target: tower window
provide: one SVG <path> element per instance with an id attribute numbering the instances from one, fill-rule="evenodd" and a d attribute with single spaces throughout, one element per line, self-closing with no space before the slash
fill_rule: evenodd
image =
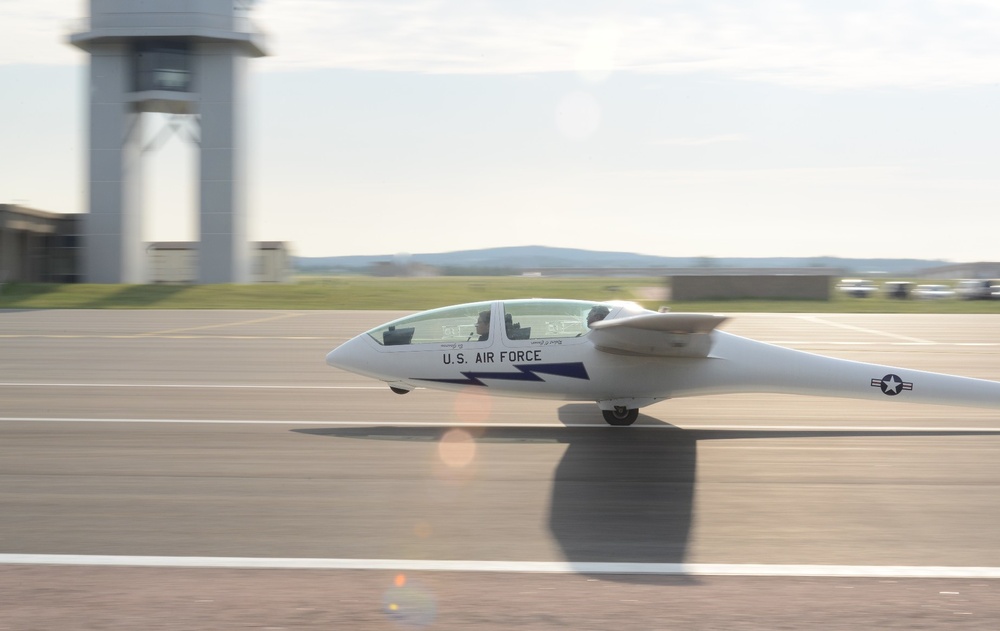
<path id="1" fill-rule="evenodd" d="M 192 92 L 192 59 L 189 41 L 181 40 L 144 40 L 136 44 L 134 56 L 135 64 L 135 91 L 159 90 L 183 92 Z"/>

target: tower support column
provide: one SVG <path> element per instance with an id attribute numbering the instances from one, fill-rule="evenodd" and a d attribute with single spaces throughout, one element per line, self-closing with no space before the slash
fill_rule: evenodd
<path id="1" fill-rule="evenodd" d="M 142 118 L 128 98 L 128 57 L 125 44 L 104 42 L 91 50 L 90 84 L 91 90 L 88 131 L 89 135 L 89 212 L 84 218 L 84 271 L 87 282 L 104 283 L 146 283 L 146 263 L 142 235 Z"/>
<path id="2" fill-rule="evenodd" d="M 200 218 L 199 283 L 250 282 L 251 251 L 247 233 L 246 164 L 246 82 L 248 60 L 235 45 L 227 43 L 205 43 L 198 47 L 199 70 L 198 74 L 200 125 Z"/>

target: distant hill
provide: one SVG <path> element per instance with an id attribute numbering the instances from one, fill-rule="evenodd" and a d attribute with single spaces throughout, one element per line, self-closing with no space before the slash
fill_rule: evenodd
<path id="1" fill-rule="evenodd" d="M 366 272 L 375 264 L 395 263 L 402 265 L 423 265 L 438 268 L 444 273 L 467 271 L 503 270 L 509 272 L 536 271 L 558 268 L 584 269 L 605 268 L 647 269 L 652 268 L 832 268 L 842 270 L 845 274 L 880 273 L 905 276 L 924 269 L 947 264 L 939 260 L 911 259 L 853 259 L 824 256 L 799 258 L 793 257 L 764 257 L 760 258 L 740 257 L 669 257 L 620 252 L 611 252 L 541 246 L 519 246 L 424 254 L 314 257 L 294 257 L 295 269 L 303 272 L 326 271 Z"/>

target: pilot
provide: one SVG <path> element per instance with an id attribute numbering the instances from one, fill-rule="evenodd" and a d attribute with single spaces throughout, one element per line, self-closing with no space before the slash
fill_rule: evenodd
<path id="1" fill-rule="evenodd" d="M 587 326 L 589 328 L 596 322 L 604 319 L 609 313 L 609 308 L 602 305 L 597 305 L 592 308 L 588 314 L 587 319 Z"/>
<path id="2" fill-rule="evenodd" d="M 480 312 L 476 326 L 475 332 L 479 334 L 478 341 L 484 341 L 488 340 L 489 335 L 490 313 L 489 309 L 484 311 Z"/>

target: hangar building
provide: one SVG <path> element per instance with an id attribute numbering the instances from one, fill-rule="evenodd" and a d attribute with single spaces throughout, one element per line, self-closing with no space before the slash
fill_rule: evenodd
<path id="1" fill-rule="evenodd" d="M 79 258 L 81 215 L 53 213 L 12 204 L 0 204 L 0 282 L 41 282 L 64 283 L 80 282 Z"/>

